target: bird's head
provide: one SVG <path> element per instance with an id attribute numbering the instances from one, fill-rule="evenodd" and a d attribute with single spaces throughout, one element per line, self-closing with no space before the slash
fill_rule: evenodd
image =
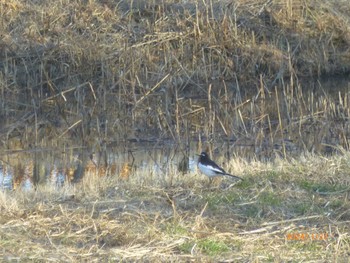
<path id="1" fill-rule="evenodd" d="M 208 154 L 206 152 L 202 152 L 202 153 L 198 155 L 200 160 L 202 160 L 208 158 Z"/>

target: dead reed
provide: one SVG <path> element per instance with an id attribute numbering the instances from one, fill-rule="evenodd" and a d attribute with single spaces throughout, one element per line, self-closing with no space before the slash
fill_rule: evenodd
<path id="1" fill-rule="evenodd" d="M 172 165 L 147 171 L 140 169 L 130 176 L 102 177 L 94 171 L 84 177 L 78 187 L 68 184 L 59 189 L 50 185 L 38 186 L 36 191 L 0 192 L 0 254 L 5 261 L 174 261 L 300 261 L 304 260 L 345 261 L 349 250 L 348 154 L 349 142 L 349 97 L 346 89 L 333 94 L 320 83 L 306 81 L 311 78 L 347 74 L 350 68 L 349 45 L 350 38 L 349 27 L 350 5 L 347 1 L 305 1 L 289 0 L 259 1 L 163 1 L 22 1 L 10 0 L 0 2 L 0 93 L 0 125 L 1 151 L 61 147 L 69 152 L 72 146 L 91 148 L 101 153 L 112 143 L 126 147 L 133 141 L 161 141 L 169 138 L 189 146 L 189 141 L 198 138 L 203 147 L 213 148 L 214 143 L 228 140 L 227 152 L 249 145 L 254 149 L 251 161 L 235 159 L 229 168 L 233 172 L 245 177 L 245 181 L 233 188 L 225 181 L 219 185 L 224 188 L 206 188 L 205 181 L 192 174 L 179 174 Z M 294 159 L 302 151 L 322 153 L 339 152 L 339 156 L 325 157 L 307 155 Z M 312 240 L 313 235 L 327 234 L 327 239 Z M 258 161 L 275 157 L 275 162 L 265 163 Z M 287 161 L 278 157 L 289 157 Z"/>
<path id="2" fill-rule="evenodd" d="M 231 171 L 243 177 L 244 181 L 232 187 L 228 179 L 208 188 L 206 180 L 195 174 L 183 175 L 175 172 L 164 175 L 163 180 L 150 180 L 151 172 L 144 169 L 137 172 L 126 182 L 116 177 L 100 177 L 93 173 L 87 174 L 79 186 L 66 184 L 63 188 L 58 189 L 48 185 L 38 187 L 36 191 L 28 191 L 0 192 L 0 227 L 1 257 L 6 261 L 81 261 L 151 261 L 155 262 L 174 261 L 184 261 L 207 262 L 235 260 L 241 261 L 296 260 L 321 260 L 332 261 L 336 255 L 338 261 L 347 260 L 349 248 L 349 201 L 347 196 L 349 191 L 349 154 L 344 150 L 344 154 L 327 158 L 308 154 L 288 161 L 280 159 L 267 163 L 236 158 L 230 164 Z"/>
<path id="3" fill-rule="evenodd" d="M 191 1 L 184 3 L 177 1 L 41 1 L 24 3 L 16 0 L 1 2 L 1 40 L 0 44 L 1 128 L 2 145 L 8 148 L 49 147 L 73 144 L 101 148 L 110 143 L 126 144 L 131 140 L 143 140 L 171 138 L 180 141 L 189 141 L 200 134 L 202 138 L 215 140 L 224 136 L 256 147 L 258 154 L 271 156 L 271 145 L 277 144 L 283 156 L 293 148 L 327 152 L 334 144 L 348 148 L 347 134 L 349 128 L 342 122 L 348 118 L 348 97 L 342 91 L 336 98 L 322 92 L 322 86 L 311 87 L 321 92 L 321 96 L 314 97 L 309 83 L 302 79 L 348 73 L 350 62 L 348 54 L 349 35 L 348 18 L 350 9 L 347 1 L 226 1 Z M 291 140 L 293 145 L 285 145 Z"/>

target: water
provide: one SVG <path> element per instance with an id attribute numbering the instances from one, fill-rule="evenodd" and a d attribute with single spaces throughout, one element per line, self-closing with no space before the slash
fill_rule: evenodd
<path id="1" fill-rule="evenodd" d="M 184 174 L 196 172 L 197 154 L 204 150 L 210 152 L 215 160 L 220 160 L 222 165 L 237 156 L 248 159 L 254 158 L 263 161 L 269 161 L 277 157 L 285 158 L 289 156 L 296 157 L 305 151 L 321 154 L 335 154 L 340 149 L 348 149 L 350 144 L 348 140 L 350 132 L 350 126 L 348 121 L 350 114 L 349 79 L 335 78 L 314 82 L 304 83 L 305 91 L 303 96 L 285 97 L 285 90 L 276 98 L 272 90 L 266 98 L 250 102 L 240 108 L 244 124 L 231 131 L 210 133 L 196 128 L 197 132 L 192 130 L 184 140 L 151 138 L 147 141 L 129 140 L 122 143 L 118 142 L 101 144 L 97 147 L 85 147 L 43 148 L 35 148 L 28 150 L 10 150 L 2 151 L 0 158 L 0 189 L 7 190 L 21 189 L 30 190 L 41 184 L 49 184 L 54 187 L 61 187 L 67 183 L 77 183 L 88 173 L 100 176 L 117 176 L 125 181 L 134 171 L 145 171 L 152 176 L 150 180 L 163 181 L 168 175 L 176 173 Z M 276 108 L 276 101 L 280 101 L 279 110 L 283 119 L 279 120 Z M 203 102 L 203 98 L 199 98 L 198 105 Z M 268 116 L 261 113 L 268 112 Z"/>
<path id="2" fill-rule="evenodd" d="M 91 174 L 99 176 L 117 176 L 123 179 L 127 179 L 131 173 L 137 170 L 152 171 L 156 180 L 161 180 L 166 175 L 175 171 L 190 172 L 195 171 L 198 157 L 193 153 L 188 156 L 186 165 L 180 169 L 182 160 L 184 155 L 173 145 L 162 146 L 162 148 L 143 145 L 138 145 L 133 142 L 133 149 L 108 148 L 105 153 L 92 153 L 92 149 L 75 149 L 68 152 L 63 152 L 52 150 L 21 151 L 21 152 L 10 153 L 1 156 L 0 165 L 0 189 L 12 190 L 17 189 L 29 190 L 33 189 L 40 184 L 49 184 L 55 187 L 61 187 L 66 183 L 77 183 L 83 178 L 85 174 Z"/>

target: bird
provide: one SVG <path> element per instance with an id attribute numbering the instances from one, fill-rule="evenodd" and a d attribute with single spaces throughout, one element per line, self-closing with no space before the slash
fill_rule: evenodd
<path id="1" fill-rule="evenodd" d="M 215 163 L 215 162 L 211 160 L 206 152 L 202 152 L 199 156 L 198 165 L 199 170 L 204 174 L 209 177 L 210 180 L 210 182 L 213 177 L 222 176 L 229 176 L 236 179 L 243 180 L 241 177 L 235 176 L 228 173 L 222 168 Z"/>

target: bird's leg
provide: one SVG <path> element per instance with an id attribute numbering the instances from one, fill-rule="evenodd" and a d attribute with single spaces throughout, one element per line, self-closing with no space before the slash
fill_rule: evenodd
<path id="1" fill-rule="evenodd" d="M 209 177 L 209 180 L 208 187 L 212 185 L 213 179 L 214 178 Z"/>

